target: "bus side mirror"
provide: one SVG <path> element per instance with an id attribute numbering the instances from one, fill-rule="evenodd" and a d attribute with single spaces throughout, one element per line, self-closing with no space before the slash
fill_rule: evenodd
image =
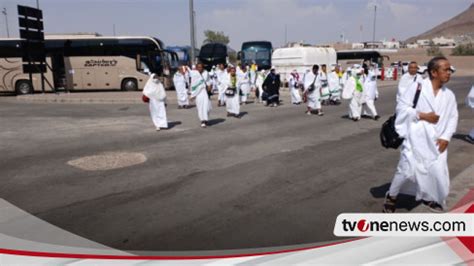
<path id="1" fill-rule="evenodd" d="M 141 60 L 141 55 L 139 54 L 137 54 L 136 59 L 136 69 L 139 70 L 144 70 L 142 69 Z"/>
<path id="2" fill-rule="evenodd" d="M 241 53 L 240 50 L 237 54 L 237 60 L 241 60 Z"/>

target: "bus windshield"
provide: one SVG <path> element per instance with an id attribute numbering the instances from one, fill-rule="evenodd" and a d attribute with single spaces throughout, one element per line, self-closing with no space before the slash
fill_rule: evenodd
<path id="1" fill-rule="evenodd" d="M 249 64 L 249 65 L 253 63 L 257 64 L 261 68 L 269 68 L 271 65 L 271 59 L 272 47 L 271 43 L 267 42 L 247 42 L 242 45 L 241 58 L 241 62 L 244 64 Z"/>

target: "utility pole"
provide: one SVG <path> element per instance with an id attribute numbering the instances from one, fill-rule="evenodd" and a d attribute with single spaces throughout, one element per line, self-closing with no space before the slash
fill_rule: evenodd
<path id="1" fill-rule="evenodd" d="M 375 41 L 376 25 L 376 14 L 377 6 L 375 3 L 374 8 L 374 15 L 373 30 L 373 42 L 372 44 L 374 50 L 375 48 Z"/>
<path id="2" fill-rule="evenodd" d="M 189 6 L 190 24 L 190 35 L 191 43 L 191 51 L 190 56 L 191 54 L 191 61 L 193 65 L 195 61 L 195 45 L 196 47 L 195 38 L 195 26 L 194 15 L 193 0 L 189 0 Z"/>
<path id="3" fill-rule="evenodd" d="M 286 47 L 288 43 L 287 36 L 287 24 L 285 24 L 285 45 L 284 43 L 285 47 Z"/>
<path id="4" fill-rule="evenodd" d="M 114 22 L 113 27 L 113 36 L 116 36 L 116 27 Z"/>
<path id="5" fill-rule="evenodd" d="M 39 8 L 39 0 L 36 0 L 36 4 L 38 10 Z"/>
<path id="6" fill-rule="evenodd" d="M 7 12 L 6 8 L 3 8 L 2 13 L 4 14 L 5 18 L 6 29 L 7 37 L 8 38 L 10 37 L 9 32 L 8 19 Z"/>

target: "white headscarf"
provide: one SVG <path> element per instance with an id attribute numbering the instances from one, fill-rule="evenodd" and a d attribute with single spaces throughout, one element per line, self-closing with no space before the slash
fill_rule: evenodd
<path id="1" fill-rule="evenodd" d="M 166 93 L 163 85 L 159 79 L 155 79 L 156 74 L 152 74 L 148 80 L 145 85 L 142 93 L 149 98 L 151 98 L 155 99 L 159 101 L 164 101 L 166 98 Z"/>

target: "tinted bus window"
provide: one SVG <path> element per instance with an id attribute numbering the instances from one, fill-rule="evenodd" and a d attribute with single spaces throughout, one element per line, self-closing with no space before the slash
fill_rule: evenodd
<path id="1" fill-rule="evenodd" d="M 23 53 L 22 48 L 21 41 L 17 40 L 13 41 L 9 40 L 7 41 L 0 41 L 0 57 L 6 58 L 11 57 L 21 57 Z"/>

